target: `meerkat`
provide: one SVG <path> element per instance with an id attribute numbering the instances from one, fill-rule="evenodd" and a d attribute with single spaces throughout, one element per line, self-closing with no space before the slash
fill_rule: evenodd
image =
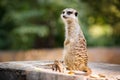
<path id="1" fill-rule="evenodd" d="M 79 24 L 78 17 L 78 13 L 75 9 L 69 8 L 65 8 L 67 9 L 64 9 L 61 15 L 61 17 L 65 25 L 65 35 L 64 48 L 63 59 L 65 64 L 69 70 L 75 70 L 82 71 L 86 72 L 86 76 L 87 75 L 91 74 L 91 70 L 88 66 L 87 63 L 88 65 L 88 60 L 87 49 L 86 40 L 81 29 L 80 25 Z"/>

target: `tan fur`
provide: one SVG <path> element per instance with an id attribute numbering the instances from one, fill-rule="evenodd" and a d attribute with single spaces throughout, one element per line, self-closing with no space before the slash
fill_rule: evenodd
<path id="1" fill-rule="evenodd" d="M 86 40 L 85 39 L 82 31 L 79 25 L 78 20 L 76 15 L 75 17 L 74 13 L 76 12 L 76 10 L 69 8 L 63 10 L 64 12 L 64 14 L 61 14 L 62 19 L 65 24 L 65 34 L 64 49 L 64 61 L 68 68 L 68 69 L 72 70 L 76 70 L 85 71 L 87 75 L 91 73 L 91 71 L 89 67 L 87 66 L 88 60 Z M 67 11 L 72 11 L 73 13 L 69 15 L 68 16 Z M 63 15 L 67 17 L 68 18 L 64 18 Z"/>

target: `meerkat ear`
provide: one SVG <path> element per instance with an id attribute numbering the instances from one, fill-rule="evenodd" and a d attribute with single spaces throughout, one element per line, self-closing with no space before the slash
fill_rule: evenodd
<path id="1" fill-rule="evenodd" d="M 78 14 L 78 12 L 75 12 L 75 16 L 79 15 Z"/>

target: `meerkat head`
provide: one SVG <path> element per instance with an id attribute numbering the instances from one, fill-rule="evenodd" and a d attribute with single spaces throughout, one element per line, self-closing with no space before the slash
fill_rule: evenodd
<path id="1" fill-rule="evenodd" d="M 65 22 L 70 23 L 76 21 L 74 22 L 78 21 L 78 13 L 75 9 L 69 8 L 65 8 L 67 9 L 64 9 L 61 15 L 62 20 Z"/>

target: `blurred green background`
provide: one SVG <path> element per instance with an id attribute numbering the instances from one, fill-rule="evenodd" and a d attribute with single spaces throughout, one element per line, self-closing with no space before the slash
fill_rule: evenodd
<path id="1" fill-rule="evenodd" d="M 24 50 L 31 49 L 46 48 L 50 48 L 63 47 L 64 35 L 64 25 L 60 17 L 60 15 L 63 9 L 68 7 L 75 8 L 79 13 L 79 21 L 85 36 L 87 40 L 88 47 L 116 47 L 120 46 L 120 0 L 0 0 L 0 50 Z"/>

